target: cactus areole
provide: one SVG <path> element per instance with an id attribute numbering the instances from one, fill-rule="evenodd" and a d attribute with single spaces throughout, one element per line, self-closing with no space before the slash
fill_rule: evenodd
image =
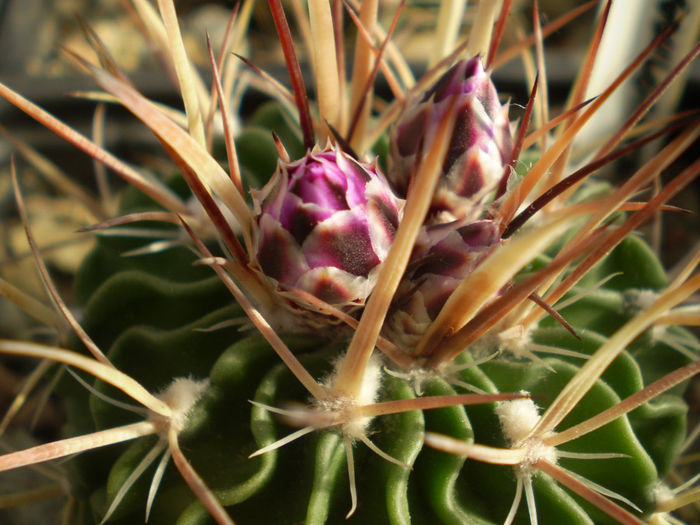
<path id="1" fill-rule="evenodd" d="M 433 212 L 446 212 L 454 218 L 478 219 L 483 204 L 488 202 L 497 186 L 512 152 L 512 141 L 508 118 L 508 107 L 500 104 L 497 93 L 488 73 L 484 71 L 480 57 L 476 56 L 470 60 L 463 60 L 454 65 L 431 87 L 417 96 L 406 108 L 393 127 L 391 133 L 391 141 L 389 178 L 399 194 L 405 196 L 423 144 L 429 143 L 441 119 L 449 107 L 454 97 L 458 97 L 457 106 L 458 116 L 443 167 L 443 178 L 433 201 Z"/>
<path id="2" fill-rule="evenodd" d="M 400 201 L 393 193 L 384 177 L 375 165 L 360 163 L 338 149 L 327 148 L 322 151 L 312 152 L 291 163 L 280 163 L 270 182 L 256 195 L 257 217 L 256 256 L 263 272 L 283 287 L 308 292 L 331 304 L 362 304 L 372 290 L 378 265 L 384 260 L 392 243 L 399 219 Z"/>

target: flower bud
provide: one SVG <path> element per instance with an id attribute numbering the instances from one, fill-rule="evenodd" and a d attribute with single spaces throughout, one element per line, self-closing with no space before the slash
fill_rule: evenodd
<path id="1" fill-rule="evenodd" d="M 395 299 L 393 312 L 388 321 L 388 330 L 391 339 L 406 350 L 412 349 L 430 324 L 437 316 L 448 298 L 457 287 L 476 267 L 487 253 L 489 249 L 499 242 L 500 233 L 496 224 L 488 219 L 461 226 L 457 223 L 441 224 L 425 228 L 421 234 L 412 254 L 408 270 Z"/>
<path id="2" fill-rule="evenodd" d="M 464 219 L 476 220 L 482 216 L 483 208 L 493 196 L 512 152 L 512 144 L 507 107 L 500 104 L 496 90 L 488 74 L 484 71 L 480 57 L 476 55 L 473 59 L 460 61 L 449 70 L 429 89 L 408 105 L 393 127 L 390 134 L 389 179 L 400 196 L 405 198 L 424 144 L 429 144 L 442 118 L 456 97 L 457 118 L 442 170 L 442 177 L 432 203 L 432 213 L 447 212 L 449 220 Z"/>
<path id="3" fill-rule="evenodd" d="M 266 276 L 276 281 L 282 288 L 303 290 L 331 304 L 362 304 L 374 287 L 378 267 L 389 251 L 398 223 L 401 200 L 396 197 L 384 177 L 375 165 L 362 164 L 341 151 L 331 148 L 318 152 L 313 152 L 292 163 L 280 163 L 270 182 L 255 195 L 258 227 L 254 241 L 257 260 Z"/>

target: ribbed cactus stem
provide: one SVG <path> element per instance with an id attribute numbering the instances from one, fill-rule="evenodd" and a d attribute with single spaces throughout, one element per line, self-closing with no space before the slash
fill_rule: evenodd
<path id="1" fill-rule="evenodd" d="M 641 312 L 622 327 L 598 349 L 594 355 L 582 366 L 573 380 L 568 383 L 545 413 L 532 433 L 542 434 L 554 429 L 582 398 L 610 364 L 627 346 L 634 338 L 647 328 L 658 318 L 664 315 L 671 309 L 688 298 L 700 288 L 700 271 L 676 288 L 670 289 L 661 294 L 651 307 Z"/>
<path id="2" fill-rule="evenodd" d="M 550 446 L 558 446 L 578 438 L 599 428 L 619 417 L 630 412 L 641 405 L 694 376 L 700 372 L 700 361 L 696 361 L 665 376 L 625 399 L 624 401 L 597 415 L 585 421 L 558 433 L 543 438 L 544 443 Z"/>

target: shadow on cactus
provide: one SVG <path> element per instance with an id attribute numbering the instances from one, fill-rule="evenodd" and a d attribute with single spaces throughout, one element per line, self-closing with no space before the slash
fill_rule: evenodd
<path id="1" fill-rule="evenodd" d="M 434 61 L 418 80 L 397 48 L 404 1 L 384 30 L 378 2 L 310 2 L 297 22 L 309 32 L 306 53 L 317 98 L 310 99 L 281 2 L 268 1 L 290 79 L 291 91 L 245 58 L 248 71 L 231 55 L 246 35 L 253 1 L 235 7 L 218 58 L 208 45 L 213 88 L 208 92 L 186 54 L 173 2 L 162 0 L 157 11 L 141 1 L 133 4 L 183 96 L 184 114 L 148 100 L 128 81 L 95 34 L 86 30 L 100 63 L 67 52 L 105 90 L 90 97 L 123 105 L 153 131 L 178 169 L 176 177 L 149 178 L 0 83 L 0 95 L 128 181 L 118 213 L 97 205 L 97 221 L 82 232 L 98 238 L 74 279 L 80 319 L 63 303 L 35 244 L 13 163 L 15 197 L 42 278 L 58 316 L 18 290 L 12 296 L 30 315 L 54 324 L 56 345 L 0 340 L 2 353 L 43 359 L 46 364 L 26 383 L 28 392 L 55 362 L 58 366 L 56 391 L 66 406 L 65 439 L 0 456 L 0 472 L 82 453 L 59 465 L 69 523 L 334 523 L 681 523 L 671 512 L 698 501 L 698 490 L 666 478 L 689 445 L 684 387 L 700 370 L 698 341 L 685 327 L 698 325 L 698 248 L 669 275 L 636 230 L 663 212 L 679 211 L 668 203 L 700 173 L 697 159 L 662 186 L 657 180 L 697 139 L 700 129 L 696 113 L 642 119 L 700 51 L 696 44 L 616 129 L 593 144 L 579 137 L 611 98 L 672 36 L 676 23 L 664 30 L 594 98 L 585 99 L 612 4 L 603 2 L 584 63 L 560 115 L 549 116 L 542 40 L 596 2 L 542 26 L 535 3 L 532 36 L 501 46 L 508 19 L 517 17 L 511 1 L 478 3 L 465 41 L 457 42 L 464 5 L 446 1 L 438 11 Z M 499 96 L 490 72 L 518 54 L 540 71 L 517 123 Z M 236 132 L 231 94 L 261 85 L 273 98 Z M 592 178 L 620 158 L 653 149 L 662 142 L 618 187 Z M 384 99 L 373 93 L 380 72 L 392 93 Z M 345 49 L 343 23 L 357 30 L 353 49 Z M 23 402 L 19 395 L 2 428 Z M 353 68 L 346 80 L 345 55 Z"/>

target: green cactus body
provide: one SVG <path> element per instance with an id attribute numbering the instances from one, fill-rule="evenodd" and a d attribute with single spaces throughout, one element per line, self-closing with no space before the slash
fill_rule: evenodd
<path id="1" fill-rule="evenodd" d="M 83 324 L 95 334 L 115 365 L 155 392 L 164 389 L 173 378 L 186 376 L 210 380 L 206 392 L 191 413 L 180 439 L 187 455 L 237 523 L 342 523 L 349 507 L 346 459 L 342 436 L 332 430 L 313 433 L 281 448 L 248 460 L 250 454 L 293 431 L 260 406 L 251 406 L 248 400 L 279 407 L 290 401 L 306 402 L 305 393 L 262 338 L 239 325 L 205 330 L 242 315 L 217 278 L 203 277 L 188 255 L 169 254 L 171 278 L 163 278 L 154 260 L 162 255 L 112 259 L 121 267 L 104 273 L 105 263 L 116 250 L 112 239 L 103 238 L 82 266 L 78 281 L 88 297 Z M 425 430 L 494 446 L 506 446 L 493 404 L 462 408 L 458 406 L 379 417 L 373 421 L 369 432 L 378 447 L 410 468 L 390 463 L 359 444 L 353 450 L 360 504 L 350 523 L 501 523 L 515 495 L 515 468 L 476 462 L 423 446 Z M 657 483 L 673 464 L 685 434 L 686 406 L 678 389 L 561 449 L 584 453 L 613 453 L 625 456 L 608 459 L 560 459 L 564 467 L 627 498 L 646 512 L 652 508 Z M 549 319 L 531 334 L 534 343 L 590 355 L 629 318 L 632 312 L 625 297 L 634 291 L 656 289 L 667 281 L 654 255 L 639 238 L 627 239 L 590 273 L 587 283 L 618 271 L 623 273 L 561 312 L 582 337 L 580 341 Z M 538 363 L 505 352 L 500 358 L 462 370 L 450 381 L 435 376 L 424 385 L 424 395 L 448 395 L 464 391 L 463 383 L 490 393 L 529 391 L 543 410 L 584 362 L 581 357 L 546 357 Z M 562 424 L 563 429 L 592 416 L 639 390 L 643 385 L 689 362 L 687 358 L 645 335 L 623 352 Z M 88 453 L 75 459 L 72 469 L 76 494 L 82 494 L 86 524 L 98 519 L 129 475 L 156 444 L 157 439 L 148 436 L 123 447 Z M 540 523 L 614 523 L 591 505 L 568 492 L 546 476 L 534 474 L 534 491 Z M 171 466 L 167 468 L 148 523 L 206 523 L 210 518 Z M 134 416 L 65 381 L 71 433 L 107 428 L 134 420 Z M 286 341 L 316 378 L 327 375 L 345 342 L 306 334 L 289 337 Z M 141 520 L 155 461 L 120 504 L 109 522 L 130 523 Z M 411 381 L 385 374 L 381 389 L 382 401 L 415 397 Z M 98 381 L 96 391 L 121 399 L 114 389 Z M 518 521 L 528 515 L 523 502 Z M 469 362 L 468 351 L 457 362 Z M 139 315 L 126 316 L 116 313 L 134 311 Z M 177 303 L 177 316 L 167 307 Z M 627 272 L 632 262 L 640 270 Z M 682 333 L 692 345 L 692 335 Z"/>

